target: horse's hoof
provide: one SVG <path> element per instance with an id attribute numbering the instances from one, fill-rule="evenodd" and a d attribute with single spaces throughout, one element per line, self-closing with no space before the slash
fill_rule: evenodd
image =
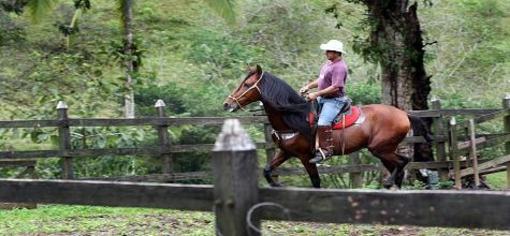
<path id="1" fill-rule="evenodd" d="M 321 163 L 324 159 L 321 157 L 315 157 L 309 160 L 310 165 L 311 164 L 317 164 Z"/>
<path id="2" fill-rule="evenodd" d="M 391 181 L 385 181 L 383 182 L 383 186 L 385 189 L 389 189 L 393 187 L 394 185 L 395 184 Z"/>
<path id="3" fill-rule="evenodd" d="M 389 190 L 395 191 L 401 189 L 396 185 L 394 185 L 390 187 Z"/>
<path id="4" fill-rule="evenodd" d="M 274 182 L 269 185 L 272 187 L 283 187 L 283 185 L 282 184 L 277 182 Z"/>

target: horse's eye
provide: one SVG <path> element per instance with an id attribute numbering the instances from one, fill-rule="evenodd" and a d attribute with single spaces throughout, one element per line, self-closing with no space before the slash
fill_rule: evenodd
<path id="1" fill-rule="evenodd" d="M 250 87 L 248 84 L 244 83 L 243 86 L 243 87 L 247 88 Z"/>

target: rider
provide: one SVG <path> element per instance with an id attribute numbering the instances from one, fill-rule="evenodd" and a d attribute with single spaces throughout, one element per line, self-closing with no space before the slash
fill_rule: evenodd
<path id="1" fill-rule="evenodd" d="M 319 141 L 319 147 L 314 158 L 309 161 L 311 163 L 318 163 L 326 159 L 330 158 L 333 154 L 332 124 L 335 119 L 346 102 L 345 93 L 345 85 L 348 75 L 348 70 L 347 65 L 343 59 L 344 52 L 343 43 L 337 40 L 331 40 L 325 44 L 321 44 L 320 49 L 324 50 L 328 61 L 322 65 L 318 79 L 306 85 L 300 89 L 300 93 L 305 93 L 310 89 L 318 87 L 318 91 L 307 94 L 307 100 L 311 100 L 318 99 L 319 106 L 322 107 L 319 117 L 318 124 L 318 128 L 317 132 Z"/>

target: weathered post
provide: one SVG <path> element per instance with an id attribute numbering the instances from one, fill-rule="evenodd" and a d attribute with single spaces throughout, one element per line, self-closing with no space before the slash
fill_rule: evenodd
<path id="1" fill-rule="evenodd" d="M 351 183 L 351 188 L 361 188 L 363 185 L 363 172 L 350 172 L 349 175 Z M 350 154 L 349 155 L 350 161 L 352 165 L 357 165 L 361 164 L 360 158 L 359 156 L 359 152 L 354 152 Z"/>
<path id="2" fill-rule="evenodd" d="M 221 132 L 216 141 L 213 152 L 212 159 L 213 174 L 214 180 L 215 213 L 216 219 L 217 235 L 223 235 L 228 236 L 260 235 L 257 231 L 248 226 L 247 221 L 247 213 L 252 206 L 258 203 L 259 199 L 258 192 L 258 164 L 255 145 L 241 126 L 239 121 L 235 119 L 227 119 L 224 124 Z M 260 229 L 260 220 L 255 219 L 255 222 L 250 223 L 255 227 Z"/>
<path id="3" fill-rule="evenodd" d="M 479 185 L 480 187 L 480 182 L 478 166 L 478 161 L 476 145 L 475 126 L 474 119 L 469 119 L 469 126 L 468 126 L 470 141 L 470 146 L 471 146 L 470 150 L 470 154 L 473 166 L 472 167 L 474 176 L 475 184 L 475 190 Z"/>
<path id="4" fill-rule="evenodd" d="M 63 176 L 62 174 L 63 179 L 73 179 L 74 177 L 72 159 L 68 152 L 71 148 L 71 143 L 69 123 L 68 112 L 68 107 L 63 101 L 59 101 L 57 105 L 57 111 L 59 123 L 58 130 L 59 145 L 59 149 L 63 158 L 64 158 L 62 167 L 63 171 Z"/>
<path id="5" fill-rule="evenodd" d="M 454 171 L 455 187 L 456 189 L 460 189 L 462 188 L 461 184 L 460 167 L 460 158 L 458 154 L 458 149 L 457 126 L 455 117 L 452 117 L 449 122 L 450 126 L 449 127 L 450 131 L 449 136 L 450 143 L 449 148 L 450 159 L 454 161 Z"/>
<path id="6" fill-rule="evenodd" d="M 171 154 L 169 153 L 170 149 L 170 141 L 168 129 L 168 125 L 164 124 L 160 124 L 156 127 L 158 134 L 160 154 L 160 157 L 162 161 L 162 170 L 163 174 L 171 174 L 173 171 L 173 160 Z M 160 99 L 156 101 L 155 107 L 160 118 L 166 118 L 165 109 L 165 104 L 163 100 Z"/>
<path id="7" fill-rule="evenodd" d="M 506 133 L 510 133 L 510 112 L 508 112 L 506 116 L 504 118 L 504 132 Z M 510 109 L 510 94 L 508 94 L 504 97 L 503 102 L 503 109 Z M 510 189 L 510 162 L 506 164 L 507 168 L 507 188 Z M 506 154 L 510 154 L 510 141 L 509 141 L 505 143 L 505 152 Z"/>
<path id="8" fill-rule="evenodd" d="M 436 140 L 435 143 L 437 161 L 445 161 L 447 160 L 446 151 L 446 142 L 443 140 Z M 437 117 L 433 118 L 433 125 L 434 133 L 435 133 L 437 137 L 438 135 L 444 137 L 446 133 L 444 129 L 444 120 L 442 114 L 441 114 Z M 448 170 L 446 169 L 439 169 L 440 181 L 444 181 L 448 180 Z M 432 109 L 440 111 L 441 107 L 441 103 L 439 99 L 434 99 L 431 101 Z"/>

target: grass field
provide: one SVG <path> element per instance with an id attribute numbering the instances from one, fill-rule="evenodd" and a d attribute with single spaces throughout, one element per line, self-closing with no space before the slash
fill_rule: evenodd
<path id="1" fill-rule="evenodd" d="M 506 172 L 501 172 L 492 174 L 486 176 L 486 179 L 490 186 L 495 189 L 499 190 L 503 190 L 507 188 L 507 181 Z"/>
<path id="2" fill-rule="evenodd" d="M 52 205 L 41 205 L 36 209 L 0 210 L 0 235 L 117 235 L 215 235 L 213 213 L 154 209 L 134 208 L 97 207 L 85 206 Z M 278 222 L 268 221 L 263 223 L 263 229 L 264 235 L 340 235 L 367 236 L 386 235 L 390 236 L 397 235 L 422 235 L 426 236 L 441 235 L 449 236 L 480 235 L 510 235 L 510 231 L 494 231 L 470 229 L 432 228 L 404 226 L 360 225 L 336 224 L 322 224 L 302 222 Z M 486 176 L 486 181 L 495 189 L 506 189 L 506 172 L 501 172 Z"/>
<path id="3" fill-rule="evenodd" d="M 214 218 L 212 213 L 138 208 L 123 208 L 101 207 L 56 205 L 39 205 L 38 209 L 29 210 L 25 209 L 7 210 L 0 211 L 0 235 L 109 235 L 214 235 Z M 263 222 L 263 235 L 389 235 L 443 235 L 447 236 L 454 235 L 510 235 L 509 231 L 493 231 L 466 229 L 425 228 L 419 227 L 399 226 L 361 225 L 331 224 L 322 224 L 299 222 L 271 222 Z"/>

